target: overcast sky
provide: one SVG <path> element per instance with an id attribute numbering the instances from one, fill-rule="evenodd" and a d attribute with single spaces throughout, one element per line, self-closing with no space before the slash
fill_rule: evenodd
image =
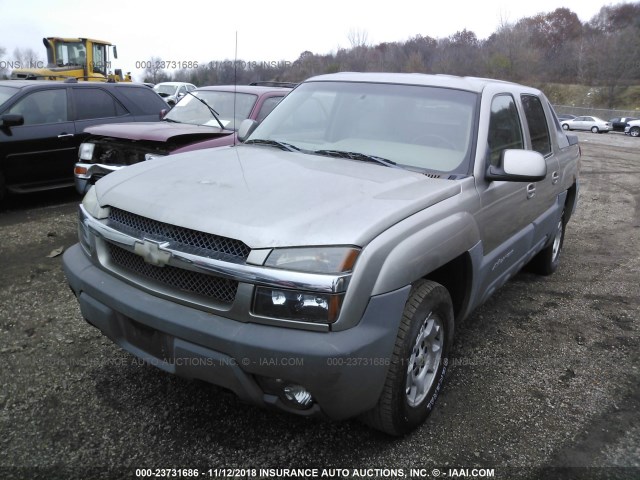
<path id="1" fill-rule="evenodd" d="M 197 0 L 162 2 L 156 1 L 116 0 L 102 1 L 0 0 L 0 47 L 7 49 L 3 60 L 10 60 L 15 48 L 32 48 L 46 61 L 46 54 L 41 39 L 46 36 L 87 37 L 110 41 L 118 46 L 118 60 L 112 62 L 113 67 L 133 72 L 135 80 L 141 80 L 141 70 L 136 70 L 136 62 L 144 61 L 153 56 L 167 60 L 201 62 L 234 58 L 236 31 L 238 38 L 238 59 L 258 62 L 295 61 L 304 50 L 320 54 L 331 53 L 350 46 L 348 35 L 350 31 L 366 32 L 369 44 L 406 40 L 418 34 L 441 39 L 465 28 L 474 32 L 481 39 L 487 38 L 502 23 L 512 23 L 522 18 L 550 12 L 564 5 L 574 11 L 583 22 L 590 20 L 605 5 L 624 3 L 618 0 L 604 2 L 595 0 L 565 2 L 558 0 L 439 0 L 375 2 L 359 0 L 320 0 L 309 2 L 244 0 L 234 1 Z"/>

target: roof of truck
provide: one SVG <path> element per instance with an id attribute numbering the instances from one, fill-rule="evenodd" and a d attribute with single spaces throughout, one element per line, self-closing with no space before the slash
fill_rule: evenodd
<path id="1" fill-rule="evenodd" d="M 492 79 L 473 77 L 463 77 L 451 75 L 441 74 L 403 73 L 371 73 L 349 72 L 344 72 L 340 73 L 316 76 L 307 80 L 307 82 L 326 81 L 363 82 L 400 84 L 445 87 L 471 91 L 476 92 L 481 92 L 488 84 L 497 84 L 510 85 L 521 88 L 524 86 L 510 82 Z"/>

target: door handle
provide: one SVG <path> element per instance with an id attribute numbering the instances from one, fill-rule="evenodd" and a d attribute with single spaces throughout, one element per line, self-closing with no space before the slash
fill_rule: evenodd
<path id="1" fill-rule="evenodd" d="M 60 139 L 63 138 L 69 138 L 74 136 L 74 134 L 70 134 L 65 133 L 58 135 L 57 139 L 58 138 Z"/>
<path id="2" fill-rule="evenodd" d="M 554 171 L 552 174 L 552 184 L 554 184 L 554 185 L 558 183 L 560 177 L 557 171 Z"/>
<path id="3" fill-rule="evenodd" d="M 532 183 L 527 185 L 527 198 L 530 199 L 534 197 L 536 193 L 536 188 L 535 184 Z"/>

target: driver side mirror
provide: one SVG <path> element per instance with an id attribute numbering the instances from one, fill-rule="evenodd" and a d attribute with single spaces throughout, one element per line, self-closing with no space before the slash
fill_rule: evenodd
<path id="1" fill-rule="evenodd" d="M 24 119 L 23 115 L 17 114 L 5 114 L 0 117 L 0 127 L 6 127 L 19 126 L 24 124 Z"/>
<path id="2" fill-rule="evenodd" d="M 542 154 L 531 150 L 511 149 L 507 149 L 502 152 L 502 166 L 489 165 L 486 176 L 488 180 L 520 182 L 535 182 L 543 180 L 546 176 L 547 171 L 546 162 Z"/>
<path id="3" fill-rule="evenodd" d="M 258 125 L 257 121 L 250 119 L 246 119 L 242 121 L 238 130 L 238 141 L 243 142 L 248 138 Z"/>

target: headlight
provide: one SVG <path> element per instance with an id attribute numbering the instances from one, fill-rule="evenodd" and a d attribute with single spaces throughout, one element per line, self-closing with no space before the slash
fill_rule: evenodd
<path id="1" fill-rule="evenodd" d="M 86 194 L 83 199 L 82 204 L 86 211 L 92 216 L 97 219 L 104 219 L 108 217 L 109 213 L 109 207 L 102 208 L 99 204 L 96 191 L 95 186 L 92 186 Z"/>
<path id="2" fill-rule="evenodd" d="M 287 320 L 300 321 L 316 323 L 332 323 L 337 320 L 343 300 L 345 294 L 330 294 L 309 292 L 261 287 L 257 287 L 253 307 L 254 314 L 262 316 Z"/>
<path id="3" fill-rule="evenodd" d="M 91 143 L 81 143 L 79 149 L 79 159 L 82 160 L 88 161 L 92 161 L 95 147 L 95 144 Z"/>
<path id="4" fill-rule="evenodd" d="M 328 293 L 265 287 L 256 287 L 253 306 L 253 313 L 260 316 L 296 321 L 331 324 L 337 320 L 344 297 L 344 293 L 334 294 Z M 313 247 L 274 249 L 266 260 L 265 265 L 269 267 L 310 273 L 331 274 L 337 274 L 351 271 L 360 252 L 359 248 L 348 246 Z"/>
<path id="5" fill-rule="evenodd" d="M 354 264 L 360 252 L 360 248 L 343 246 L 333 247 L 316 247 L 294 248 L 274 249 L 267 259 L 265 265 L 271 267 L 296 271 L 300 271 L 312 273 L 340 273 L 352 270 Z"/>

